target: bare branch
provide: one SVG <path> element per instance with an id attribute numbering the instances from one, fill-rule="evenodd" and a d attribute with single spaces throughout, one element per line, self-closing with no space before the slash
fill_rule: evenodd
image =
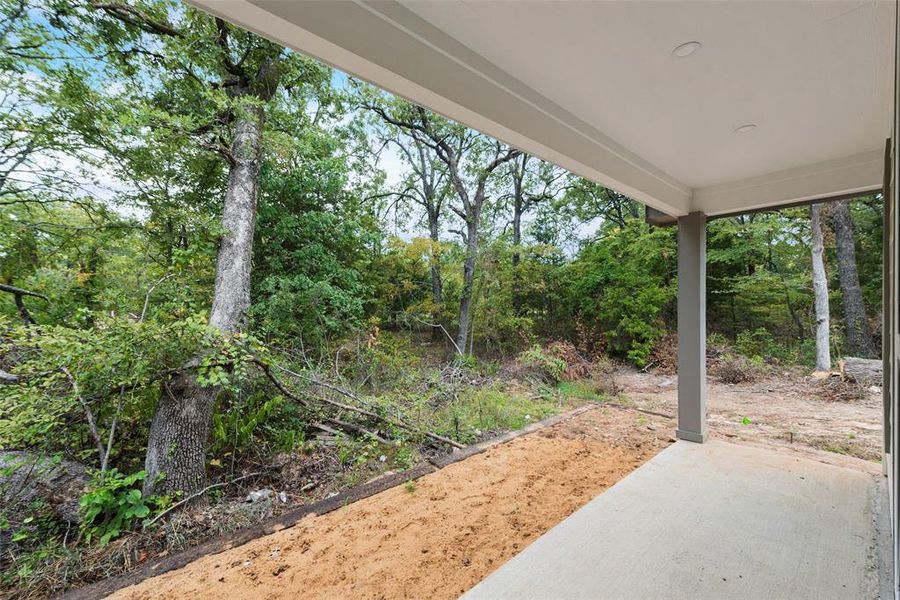
<path id="1" fill-rule="evenodd" d="M 98 458 L 101 462 L 101 472 L 105 471 L 104 459 L 105 451 L 103 442 L 98 430 L 93 412 L 82 396 L 77 381 L 66 367 L 61 367 L 60 371 L 64 373 L 69 381 L 74 394 L 81 405 L 85 413 L 91 435 L 97 447 L 99 454 Z"/>

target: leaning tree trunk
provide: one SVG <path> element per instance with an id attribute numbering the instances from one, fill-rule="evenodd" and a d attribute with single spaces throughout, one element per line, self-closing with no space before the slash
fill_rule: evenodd
<path id="1" fill-rule="evenodd" d="M 827 276 L 824 264 L 824 243 L 821 222 L 821 205 L 813 204 L 810 211 L 812 239 L 812 273 L 815 302 L 816 328 L 816 363 L 815 370 L 819 372 L 826 372 L 831 370 L 830 350 L 830 314 L 828 294 Z"/>
<path id="2" fill-rule="evenodd" d="M 848 351 L 855 356 L 870 358 L 876 357 L 877 353 L 867 318 L 859 281 L 854 240 L 854 235 L 848 200 L 843 200 L 834 203 L 833 217 L 840 281 L 842 293 Z"/>
<path id="3" fill-rule="evenodd" d="M 222 221 L 225 232 L 218 253 L 214 294 L 209 324 L 226 333 L 236 332 L 240 327 L 250 303 L 250 283 L 252 252 L 259 182 L 260 150 L 264 113 L 260 106 L 246 106 L 236 119 L 231 151 L 234 161 L 230 168 Z M 159 403 L 151 424 L 145 463 L 145 491 L 149 493 L 194 492 L 205 485 L 205 459 L 212 416 L 218 389 L 200 387 L 193 373 L 183 373 L 163 383 Z"/>
<path id="4" fill-rule="evenodd" d="M 465 353 L 469 334 L 474 285 L 475 266 L 477 254 L 477 218 L 472 222 L 467 223 L 466 254 L 463 267 L 463 284 L 460 297 L 460 303 L 458 323 L 459 327 L 456 343 L 459 352 Z"/>
<path id="5" fill-rule="evenodd" d="M 439 227 L 438 220 L 439 216 L 436 211 L 428 211 L 430 236 L 432 242 L 431 261 L 430 270 L 431 274 L 432 294 L 432 299 L 434 306 L 432 316 L 432 326 L 431 337 L 433 342 L 439 342 L 443 340 L 443 332 L 440 324 L 441 314 L 441 307 L 443 303 L 443 288 L 440 268 L 439 247 Z"/>

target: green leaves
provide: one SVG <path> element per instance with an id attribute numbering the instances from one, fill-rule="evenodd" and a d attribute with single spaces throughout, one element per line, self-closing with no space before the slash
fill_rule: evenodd
<path id="1" fill-rule="evenodd" d="M 577 259 L 568 269 L 568 301 L 572 303 L 575 314 L 587 324 L 592 324 L 602 332 L 610 355 L 626 358 L 638 366 L 643 366 L 647 363 L 655 341 L 665 333 L 666 317 L 672 315 L 677 288 L 674 273 L 675 242 L 673 229 L 651 228 L 634 218 L 624 228 L 608 232 L 604 238 L 586 246 Z"/>
<path id="2" fill-rule="evenodd" d="M 100 317 L 93 315 L 94 327 L 83 329 L 62 326 L 32 327 L 11 326 L 10 320 L 0 317 L 0 355 L 14 355 L 21 358 L 11 369 L 24 383 L 7 387 L 0 397 L 0 447 L 25 447 L 38 445 L 53 448 L 81 447 L 86 432 L 82 407 L 73 387 L 61 369 L 69 370 L 85 400 L 89 401 L 103 434 L 118 413 L 120 422 L 144 421 L 159 392 L 159 379 L 166 370 L 179 368 L 198 350 L 215 347 L 218 338 L 199 315 L 168 323 L 136 322 L 130 319 Z"/>
<path id="3" fill-rule="evenodd" d="M 80 498 L 79 505 L 83 513 L 82 529 L 88 542 L 96 539 L 103 545 L 116 538 L 123 532 L 131 529 L 140 520 L 149 516 L 152 511 L 151 507 L 160 508 L 167 500 L 157 497 L 144 497 L 140 489 L 134 487 L 142 483 L 147 474 L 143 471 L 125 475 L 114 469 L 101 473 L 95 473 L 93 483 L 90 490 Z"/>

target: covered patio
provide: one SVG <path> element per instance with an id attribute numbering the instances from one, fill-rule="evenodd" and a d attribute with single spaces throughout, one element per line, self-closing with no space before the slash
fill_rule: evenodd
<path id="1" fill-rule="evenodd" d="M 717 441 L 700 445 L 682 441 L 675 443 L 539 539 L 464 596 L 468 598 L 734 598 L 878 598 L 883 591 L 887 566 L 881 559 L 884 536 L 886 491 L 877 470 L 865 471 L 826 464 L 790 453 Z"/>
<path id="2" fill-rule="evenodd" d="M 882 590 L 877 567 L 897 555 L 896 432 L 891 424 L 897 411 L 896 352 L 897 337 L 896 210 L 897 155 L 886 142 L 897 132 L 897 1 L 889 0 L 818 2 L 499 2 L 192 0 L 197 6 L 640 201 L 649 207 L 648 222 L 678 227 L 678 443 L 583 508 L 469 593 L 469 597 L 787 597 L 846 598 L 898 596 L 896 567 Z M 876 476 L 765 450 L 706 441 L 706 223 L 708 218 L 842 198 L 880 190 L 885 198 L 884 382 L 886 487 Z M 880 545 L 875 527 L 880 486 L 887 488 L 888 542 Z"/>

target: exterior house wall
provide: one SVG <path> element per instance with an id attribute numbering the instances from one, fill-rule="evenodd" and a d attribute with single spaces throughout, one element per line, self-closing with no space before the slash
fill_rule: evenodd
<path id="1" fill-rule="evenodd" d="M 900 598 L 900 523 L 900 500 L 897 487 L 900 480 L 898 469 L 897 450 L 900 445 L 900 437 L 896 423 L 897 416 L 900 411 L 900 361 L 897 350 L 900 346 L 900 314 L 898 310 L 898 239 L 900 235 L 898 201 L 898 182 L 900 178 L 900 153 L 898 149 L 898 134 L 900 130 L 900 14 L 895 19 L 895 62 L 893 122 L 892 140 L 886 153 L 884 192 L 885 205 L 884 209 L 885 237 L 884 257 L 883 336 L 885 427 L 885 445 L 884 466 L 888 479 L 889 501 L 891 520 L 893 560 L 893 592 L 895 598 Z"/>

